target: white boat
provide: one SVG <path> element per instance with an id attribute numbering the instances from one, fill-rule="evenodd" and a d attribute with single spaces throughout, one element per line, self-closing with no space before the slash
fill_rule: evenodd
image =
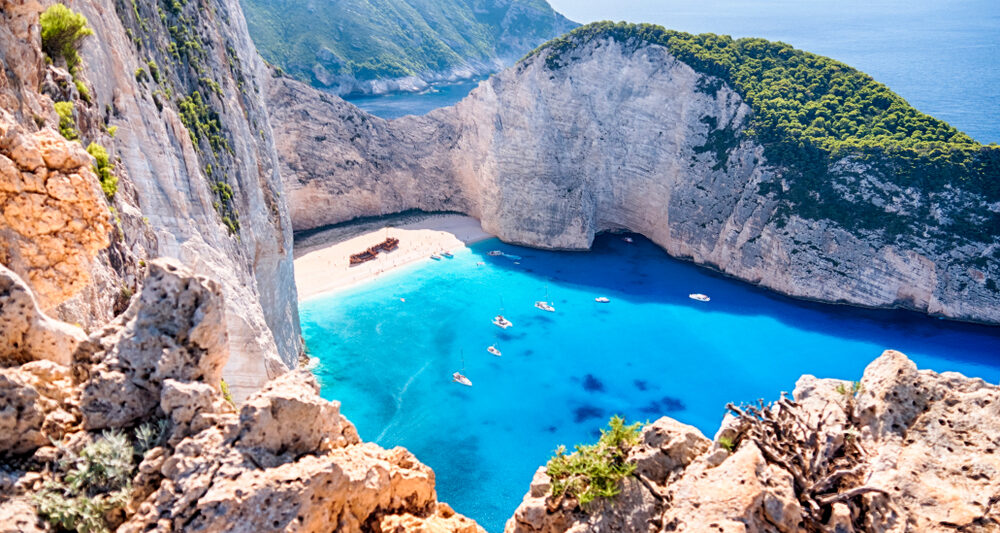
<path id="1" fill-rule="evenodd" d="M 488 352 L 495 356 L 499 357 L 503 356 L 500 350 L 493 345 L 492 345 L 487 348 Z"/>
<path id="2" fill-rule="evenodd" d="M 487 255 L 495 257 L 503 256 L 504 255 L 502 251 L 498 250 L 489 251 Z"/>
<path id="3" fill-rule="evenodd" d="M 483 266 L 486 264 L 483 262 L 477 262 L 477 266 Z"/>
<path id="4" fill-rule="evenodd" d="M 439 261 L 443 258 L 441 256 L 436 253 L 435 253 L 430 256 L 430 258 L 433 260 Z"/>
<path id="5" fill-rule="evenodd" d="M 633 243 L 633 239 L 630 237 L 624 237 L 623 240 L 624 242 L 629 243 Z"/>
<path id="6" fill-rule="evenodd" d="M 555 308 L 547 302 L 543 301 L 536 301 L 534 304 L 535 307 L 541 310 L 549 312 L 554 312 Z"/>
<path id="7" fill-rule="evenodd" d="M 704 302 L 708 302 L 710 301 L 710 297 L 704 294 L 696 293 L 691 293 L 693 294 L 689 294 L 689 298 L 690 298 L 697 301 Z"/>
<path id="8" fill-rule="evenodd" d="M 447 258 L 452 258 L 454 257 L 452 253 L 449 251 L 443 251 L 442 250 L 441 255 Z"/>
<path id="9" fill-rule="evenodd" d="M 492 323 L 497 326 L 503 329 L 506 329 L 513 326 L 512 322 L 511 322 L 501 315 L 497 315 L 493 320 Z"/>
<path id="10" fill-rule="evenodd" d="M 472 383 L 467 377 L 462 374 L 458 372 L 454 372 L 452 376 L 453 378 L 453 382 L 459 383 L 459 384 L 471 387 Z"/>
<path id="11" fill-rule="evenodd" d="M 599 297 L 595 298 L 595 301 L 599 303 L 609 303 L 610 301 L 610 299 L 606 297 Z"/>

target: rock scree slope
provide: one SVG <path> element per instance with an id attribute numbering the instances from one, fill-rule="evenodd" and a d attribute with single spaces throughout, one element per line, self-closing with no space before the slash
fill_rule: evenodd
<path id="1" fill-rule="evenodd" d="M 980 146 L 952 128 L 914 110 L 880 84 L 844 65 L 763 40 L 738 41 L 744 48 L 784 57 L 818 76 L 837 74 L 873 95 L 866 116 L 878 132 L 894 116 L 906 116 L 937 140 L 911 146 L 881 136 L 873 141 L 837 137 L 837 131 L 819 140 L 785 126 L 760 124 L 774 109 L 759 109 L 722 76 L 753 82 L 677 55 L 690 39 L 707 38 L 652 29 L 656 39 L 643 37 L 646 26 L 593 25 L 578 29 L 487 80 L 456 106 L 389 121 L 366 114 L 338 98 L 285 78 L 271 78 L 267 87 L 294 229 L 305 230 L 361 217 L 414 209 L 459 211 L 481 219 L 484 229 L 508 242 L 553 249 L 587 249 L 598 231 L 629 230 L 644 234 L 671 254 L 788 295 L 814 300 L 877 307 L 901 307 L 958 319 L 994 323 L 1000 321 L 997 218 L 1000 214 L 1000 150 Z M 972 163 L 941 163 L 918 151 L 925 149 Z M 819 105 L 811 100 L 794 104 L 806 110 Z"/>

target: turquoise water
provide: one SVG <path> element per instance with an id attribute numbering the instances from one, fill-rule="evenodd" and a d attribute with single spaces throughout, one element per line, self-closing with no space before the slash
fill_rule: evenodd
<path id="1" fill-rule="evenodd" d="M 599 20 L 621 20 L 656 23 L 674 29 L 696 33 L 709 32 L 737 37 L 759 37 L 787 42 L 796 47 L 840 60 L 869 74 L 902 96 L 918 109 L 946 121 L 984 143 L 1000 142 L 1000 4 L 997 0 L 942 1 L 938 0 L 649 0 L 549 0 L 553 7 L 573 20 L 583 23 Z M 378 108 L 362 106 L 377 115 L 393 118 L 405 114 L 422 114 L 434 108 L 455 103 L 465 95 L 454 90 L 446 95 L 391 95 L 378 100 Z M 463 88 L 467 94 L 472 85 Z"/>
<path id="2" fill-rule="evenodd" d="M 653 420 L 666 414 L 714 435 L 727 403 L 776 398 L 780 390 L 790 391 L 802 373 L 855 381 L 868 363 L 888 347 L 906 352 L 922 368 L 957 371 L 995 383 L 1000 382 L 1000 329 L 962 325 L 906 313 L 817 305 L 786 299 L 671 258 L 640 236 L 631 245 L 616 236 L 601 236 L 590 253 L 544 252 L 485 241 L 439 262 L 429 261 L 389 274 L 375 282 L 300 304 L 303 332 L 317 366 L 323 397 L 343 401 L 342 412 L 356 424 L 362 437 L 385 446 L 403 445 L 436 471 L 439 497 L 492 531 L 500 531 L 524 495 L 535 469 L 545 462 L 557 445 L 593 441 L 611 413 L 625 414 L 630 420 Z M 490 323 L 501 307 L 514 326 L 504 332 Z M 464 368 L 474 385 L 471 389 L 451 382 L 451 373 Z M 548 314 L 533 307 L 533 302 L 547 297 L 557 310 Z M 522 257 L 521 261 L 485 255 L 492 248 Z M 711 303 L 697 303 L 686 296 L 694 291 L 711 295 Z M 494 342 L 504 352 L 500 359 L 485 351 Z M 595 303 L 596 296 L 608 296 L 610 304 Z"/>

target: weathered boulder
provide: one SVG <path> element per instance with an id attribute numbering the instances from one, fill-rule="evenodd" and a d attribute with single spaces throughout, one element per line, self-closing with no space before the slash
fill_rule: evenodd
<path id="1" fill-rule="evenodd" d="M 79 328 L 48 317 L 39 307 L 32 292 L 16 273 L 0 264 L 0 365 L 18 364 L 36 360 L 49 360 L 64 365 L 68 365 L 76 348 L 86 337 L 85 333 Z"/>
<path id="2" fill-rule="evenodd" d="M 152 415 L 160 403 L 160 393 L 164 380 L 197 381 L 214 386 L 219 385 L 222 368 L 229 356 L 223 299 L 217 283 L 196 275 L 173 260 L 159 259 L 149 263 L 149 271 L 139 296 L 126 313 L 110 326 L 92 335 L 79 349 L 74 358 L 74 377 L 82 387 L 80 405 L 86 430 L 124 426 Z"/>
<path id="3" fill-rule="evenodd" d="M 31 133 L 21 126 L 7 110 L 0 108 L 0 214 L 6 229 L 0 232 L 0 262 L 24 278 L 34 290 L 42 309 L 51 309 L 65 301 L 90 283 L 91 262 L 98 252 L 109 245 L 110 215 L 97 178 L 92 169 L 92 159 L 79 143 L 66 140 L 50 128 Z"/>
<path id="4" fill-rule="evenodd" d="M 507 532 L 596 531 L 798 532 L 803 531 L 858 532 L 955 531 L 1000 531 L 1000 510 L 996 506 L 1000 485 L 1000 463 L 996 453 L 1000 435 L 1000 387 L 956 374 L 921 371 L 903 354 L 890 350 L 870 364 L 859 384 L 802 376 L 794 390 L 794 401 L 783 399 L 758 419 L 728 416 L 718 434 L 737 445 L 732 453 L 706 440 L 694 429 L 664 418 L 644 430 L 642 441 L 629 453 L 637 465 L 636 473 L 622 485 L 624 493 L 588 512 L 552 505 L 551 483 L 543 467 L 536 474 L 528 494 L 506 526 Z M 755 424 L 783 428 L 768 442 L 755 440 L 748 428 Z M 619 519 L 631 513 L 652 517 L 641 525 Z M 858 450 L 862 453 L 831 459 L 825 453 Z M 833 471 L 811 468 L 830 460 Z M 647 493 L 646 499 L 630 492 L 634 486 Z"/>

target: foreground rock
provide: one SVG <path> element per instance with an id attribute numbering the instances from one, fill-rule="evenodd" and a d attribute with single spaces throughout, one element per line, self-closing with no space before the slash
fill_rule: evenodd
<path id="1" fill-rule="evenodd" d="M 882 213 L 879 221 L 902 213 L 912 226 L 901 240 L 879 227 L 855 230 L 828 218 L 811 218 L 784 203 L 774 191 L 784 189 L 794 173 L 767 162 L 763 146 L 746 133 L 753 111 L 741 95 L 718 78 L 700 73 L 659 45 L 620 42 L 598 36 L 576 43 L 559 69 L 546 66 L 553 51 L 547 48 L 484 82 L 459 104 L 421 116 L 387 121 L 367 114 L 338 98 L 287 79 L 270 80 L 268 93 L 294 228 L 301 231 L 356 218 L 415 209 L 462 212 L 481 220 L 484 230 L 508 242 L 553 249 L 587 249 L 598 232 L 626 229 L 643 234 L 671 254 L 794 297 L 877 307 L 903 307 L 965 320 L 1000 323 L 1000 263 L 995 258 L 997 234 L 994 226 L 973 242 L 951 228 L 949 220 L 994 220 L 997 205 L 980 190 L 939 193 L 914 187 L 902 190 L 887 176 L 848 156 L 831 164 L 826 178 L 837 185 L 831 195 L 861 211 Z M 913 205 L 925 205 L 937 215 L 926 215 Z"/>
<path id="2" fill-rule="evenodd" d="M 715 444 L 693 428 L 664 417 L 643 429 L 642 442 L 630 452 L 638 467 L 616 499 L 600 503 L 585 512 L 573 500 L 554 498 L 544 467 L 537 472 L 527 495 L 505 528 L 508 533 L 572 531 L 643 531 L 795 532 L 804 531 L 858 532 L 955 531 L 983 532 L 1000 530 L 1000 461 L 995 450 L 1000 438 L 1000 387 L 956 374 L 921 371 L 900 352 L 887 351 L 867 368 L 857 390 L 849 383 L 803 376 L 796 385 L 793 402 L 788 400 L 755 423 L 750 415 L 727 418 Z M 760 438 L 774 423 L 789 431 Z M 736 446 L 731 453 L 718 442 L 732 442 Z"/>
<path id="3" fill-rule="evenodd" d="M 136 446 L 143 440 L 135 427 L 161 427 L 163 432 L 145 448 L 131 474 L 128 502 L 102 518 L 119 531 L 429 531 L 477 533 L 483 530 L 436 499 L 434 473 L 403 448 L 387 450 L 360 440 L 354 426 L 339 413 L 339 404 L 321 399 L 316 379 L 305 370 L 286 373 L 247 399 L 239 409 L 224 399 L 220 386 L 221 370 L 229 354 L 224 302 L 219 285 L 170 260 L 151 261 L 141 294 L 121 317 L 80 343 L 67 366 L 48 360 L 10 361 L 0 374 L 0 519 L 23 530 L 44 526 L 35 515 L 47 483 L 57 479 L 58 465 L 101 436 L 97 429 L 135 432 Z M 46 328 L 48 324 L 33 322 L 30 328 Z M 3 307 L 4 314 L 21 310 Z"/>

